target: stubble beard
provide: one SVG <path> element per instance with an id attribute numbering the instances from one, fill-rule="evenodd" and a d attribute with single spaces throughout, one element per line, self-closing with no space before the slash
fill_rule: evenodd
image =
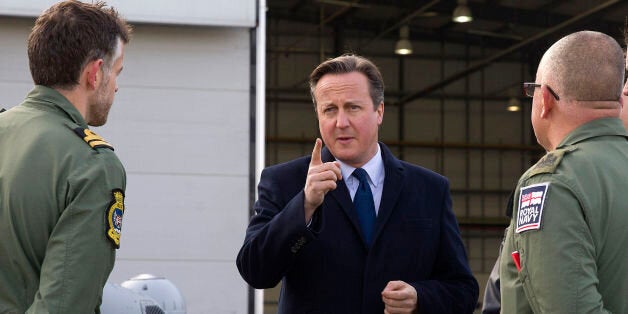
<path id="1" fill-rule="evenodd" d="M 110 109 L 112 105 L 113 99 L 108 97 L 107 93 L 108 81 L 103 81 L 99 87 L 96 93 L 93 97 L 89 104 L 90 108 L 90 113 L 89 111 L 90 118 L 88 122 L 87 120 L 88 125 L 97 127 L 105 124 L 107 120 Z"/>

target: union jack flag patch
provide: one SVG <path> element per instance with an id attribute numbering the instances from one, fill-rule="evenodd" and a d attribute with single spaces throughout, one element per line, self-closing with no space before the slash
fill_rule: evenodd
<path id="1" fill-rule="evenodd" d="M 550 182 L 544 182 L 546 183 L 536 184 L 521 188 L 520 198 L 518 204 L 517 218 L 516 233 L 531 230 L 536 230 L 540 229 L 544 203 L 544 201 Z"/>

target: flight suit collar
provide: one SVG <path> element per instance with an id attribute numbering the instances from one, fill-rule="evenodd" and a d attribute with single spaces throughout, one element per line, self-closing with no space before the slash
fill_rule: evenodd
<path id="1" fill-rule="evenodd" d="M 628 137 L 622 122 L 619 118 L 604 118 L 593 120 L 580 126 L 567 135 L 556 148 L 557 149 L 572 145 L 591 138 L 602 136 L 619 136 Z"/>
<path id="2" fill-rule="evenodd" d="M 28 101 L 23 105 L 33 107 L 43 107 L 51 109 L 55 109 L 63 113 L 71 120 L 78 125 L 84 128 L 89 127 L 80 113 L 70 101 L 56 90 L 42 85 L 36 85 L 29 93 L 26 98 Z"/>

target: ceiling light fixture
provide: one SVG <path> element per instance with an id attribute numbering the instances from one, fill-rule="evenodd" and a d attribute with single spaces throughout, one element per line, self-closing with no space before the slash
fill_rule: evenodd
<path id="1" fill-rule="evenodd" d="M 471 11 L 467 5 L 467 1 L 465 0 L 458 0 L 458 6 L 454 9 L 452 19 L 454 22 L 461 23 L 471 22 L 473 19 L 471 12 Z"/>
<path id="2" fill-rule="evenodd" d="M 399 28 L 399 39 L 396 44 L 395 49 L 395 53 L 399 55 L 408 55 L 412 53 L 412 45 L 410 41 L 409 40 L 409 26 L 405 25 Z"/>
<path id="3" fill-rule="evenodd" d="M 517 98 L 513 96 L 508 101 L 507 110 L 511 112 L 516 112 L 521 110 L 521 102 Z"/>

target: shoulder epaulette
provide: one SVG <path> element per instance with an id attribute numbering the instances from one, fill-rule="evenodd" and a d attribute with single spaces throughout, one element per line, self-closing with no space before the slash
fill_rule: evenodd
<path id="1" fill-rule="evenodd" d="M 575 146 L 565 147 L 566 148 L 557 149 L 548 153 L 535 164 L 528 174 L 528 177 L 538 174 L 543 173 L 553 173 L 560 163 L 564 155 L 577 149 Z"/>
<path id="2" fill-rule="evenodd" d="M 101 137 L 92 131 L 85 128 L 78 127 L 72 130 L 87 143 L 90 147 L 95 148 L 106 148 L 114 150 L 113 146 L 107 142 Z"/>

